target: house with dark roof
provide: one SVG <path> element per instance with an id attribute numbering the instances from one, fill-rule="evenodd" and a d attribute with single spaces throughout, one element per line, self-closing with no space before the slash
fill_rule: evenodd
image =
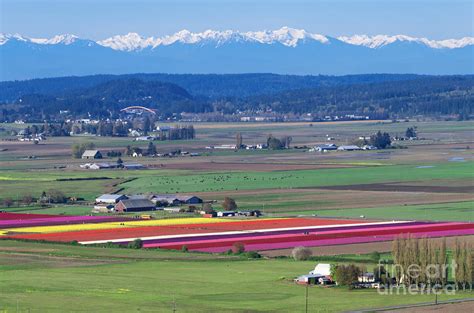
<path id="1" fill-rule="evenodd" d="M 181 196 L 177 196 L 177 199 L 183 204 L 198 204 L 203 203 L 203 200 L 200 198 L 196 196 L 182 195 Z"/>
<path id="2" fill-rule="evenodd" d="M 196 196 L 187 195 L 165 194 L 156 194 L 158 195 L 154 195 L 149 199 L 153 202 L 158 204 L 163 205 L 175 206 L 183 204 L 198 204 L 203 203 L 202 199 Z"/>
<path id="3" fill-rule="evenodd" d="M 115 206 L 115 211 L 118 212 L 135 212 L 146 211 L 155 210 L 155 207 L 156 208 L 154 203 L 147 199 L 125 199 L 127 200 L 122 200 L 118 202 Z"/>
<path id="4" fill-rule="evenodd" d="M 150 199 L 150 200 L 158 205 L 169 206 L 177 206 L 181 204 L 180 200 L 174 195 L 166 194 L 156 194 L 158 195 L 153 195 Z"/>

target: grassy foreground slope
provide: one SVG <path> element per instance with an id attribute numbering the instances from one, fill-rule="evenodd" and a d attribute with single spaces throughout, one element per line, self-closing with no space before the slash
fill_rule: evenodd
<path id="1" fill-rule="evenodd" d="M 0 310 L 11 311 L 15 310 L 35 312 L 171 312 L 175 301 L 177 312 L 304 312 L 305 298 L 305 288 L 294 284 L 291 279 L 314 268 L 315 262 L 297 262 L 289 259 L 273 260 L 247 260 L 225 257 L 211 260 L 206 255 L 163 251 L 140 251 L 124 249 L 78 247 L 48 244 L 0 241 Z M 309 312 L 338 312 L 353 309 L 432 301 L 434 296 L 424 295 L 379 295 L 375 290 L 358 290 L 350 291 L 345 288 L 325 288 L 313 287 L 309 289 Z M 440 299 L 467 297 L 471 295 L 462 293 L 454 296 L 441 296 Z"/>

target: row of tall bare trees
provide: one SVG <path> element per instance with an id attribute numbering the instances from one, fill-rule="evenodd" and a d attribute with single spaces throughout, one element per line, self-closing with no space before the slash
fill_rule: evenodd
<path id="1" fill-rule="evenodd" d="M 439 285 L 443 286 L 447 284 L 450 272 L 457 286 L 470 286 L 474 283 L 473 258 L 473 249 L 472 245 L 466 242 L 462 242 L 456 239 L 452 254 L 451 262 L 448 261 L 448 253 L 446 245 L 446 239 L 437 240 L 427 239 L 426 237 L 416 238 L 410 235 L 402 235 L 394 239 L 392 246 L 392 253 L 394 260 L 394 275 L 398 283 L 409 285 L 421 285 L 428 286 Z"/>
<path id="2" fill-rule="evenodd" d="M 465 241 L 461 241 L 456 237 L 452 253 L 452 257 L 453 263 L 457 265 L 456 270 L 453 275 L 455 282 L 458 287 L 462 286 L 466 289 L 466 286 L 472 287 L 474 284 L 474 256 L 473 247 L 472 243 Z"/>

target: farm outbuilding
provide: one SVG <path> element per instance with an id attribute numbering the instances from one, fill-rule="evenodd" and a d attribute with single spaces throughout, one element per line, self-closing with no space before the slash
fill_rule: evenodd
<path id="1" fill-rule="evenodd" d="M 203 203 L 203 200 L 200 198 L 196 196 L 190 196 L 184 195 L 186 196 L 178 196 L 177 199 L 183 204 L 198 204 Z"/>
<path id="2" fill-rule="evenodd" d="M 158 195 L 155 195 L 149 199 L 155 203 L 159 203 L 163 205 L 176 206 L 183 204 L 198 204 L 203 203 L 202 199 L 196 196 L 183 195 L 167 194 L 162 194 Z"/>
<path id="3" fill-rule="evenodd" d="M 162 194 L 158 195 L 154 195 L 149 199 L 156 204 L 171 206 L 176 206 L 180 204 L 180 202 L 177 198 L 176 196 L 167 194 Z"/>
<path id="4" fill-rule="evenodd" d="M 317 264 L 314 270 L 309 273 L 311 274 L 315 274 L 320 275 L 329 276 L 331 272 L 331 268 L 330 264 L 324 263 L 321 263 Z"/>
<path id="5" fill-rule="evenodd" d="M 316 146 L 314 149 L 317 151 L 322 152 L 326 151 L 337 150 L 338 146 L 334 144 L 324 144 L 322 145 Z"/>
<path id="6" fill-rule="evenodd" d="M 102 159 L 102 155 L 100 151 L 98 150 L 85 150 L 83 154 L 82 155 L 82 159 Z"/>
<path id="7" fill-rule="evenodd" d="M 330 264 L 325 263 L 321 263 L 316 265 L 315 269 L 311 271 L 306 275 L 302 275 L 296 278 L 294 281 L 299 284 L 319 284 L 324 285 L 333 283 L 332 282 L 332 280 L 330 271 L 331 267 Z"/>
<path id="8" fill-rule="evenodd" d="M 155 204 L 149 200 L 145 199 L 125 199 L 127 200 L 122 200 L 117 203 L 115 207 L 115 211 L 120 212 L 132 212 L 147 211 L 154 210 L 155 208 Z"/>
<path id="9" fill-rule="evenodd" d="M 119 194 L 104 194 L 95 199 L 96 203 L 100 203 L 115 204 L 122 200 L 123 200 L 127 199 L 127 196 Z"/>
<path id="10" fill-rule="evenodd" d="M 336 149 L 339 151 L 354 151 L 361 150 L 363 149 L 355 145 L 343 145 L 345 146 L 340 146 Z"/>
<path id="11" fill-rule="evenodd" d="M 332 282 L 329 278 L 323 275 L 308 274 L 306 275 L 302 275 L 298 277 L 294 280 L 297 284 L 308 284 L 306 285 L 317 284 L 324 285 L 331 284 Z"/>
<path id="12" fill-rule="evenodd" d="M 217 216 L 220 217 L 232 217 L 236 215 L 236 212 L 234 211 L 219 211 L 218 213 L 217 211 Z"/>
<path id="13" fill-rule="evenodd" d="M 125 163 L 124 165 L 123 163 L 123 168 L 127 170 L 135 170 L 144 169 L 145 167 L 144 165 L 137 163 Z"/>
<path id="14" fill-rule="evenodd" d="M 92 163 L 88 168 L 93 170 L 108 169 L 112 169 L 117 167 L 117 165 L 116 164 L 104 163 Z"/>

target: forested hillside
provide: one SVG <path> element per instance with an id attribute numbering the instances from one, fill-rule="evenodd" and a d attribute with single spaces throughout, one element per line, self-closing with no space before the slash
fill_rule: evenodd
<path id="1" fill-rule="evenodd" d="M 446 77 L 427 77 L 420 79 L 405 81 L 398 81 L 348 85 L 329 87 L 294 90 L 273 95 L 256 96 L 242 102 L 239 108 L 244 109 L 271 109 L 278 112 L 287 112 L 298 113 L 313 112 L 321 115 L 342 112 L 368 113 L 383 112 L 390 114 L 420 115 L 441 114 L 473 113 L 474 99 L 474 76 L 448 76 Z"/>
<path id="2" fill-rule="evenodd" d="M 26 94 L 60 95 L 75 90 L 93 87 L 109 81 L 134 78 L 146 81 L 154 81 L 167 82 L 179 85 L 193 95 L 200 95 L 212 98 L 229 97 L 245 97 L 257 95 L 272 94 L 284 91 L 299 89 L 329 86 L 334 86 L 369 83 L 376 83 L 386 81 L 410 80 L 426 77 L 421 75 L 379 74 L 335 76 L 308 76 L 265 74 L 225 74 L 221 75 L 213 74 L 159 74 L 106 75 L 97 75 L 77 77 L 63 77 L 4 82 L 0 82 L 0 102 L 14 101 Z"/>
<path id="3" fill-rule="evenodd" d="M 60 110 L 67 110 L 76 117 L 90 115 L 101 117 L 116 116 L 121 109 L 130 105 L 142 105 L 159 110 L 160 117 L 168 117 L 175 113 L 207 113 L 211 112 L 232 115 L 238 112 L 270 112 L 278 114 L 292 113 L 297 115 L 309 113 L 316 119 L 329 115 L 357 114 L 377 118 L 406 117 L 416 115 L 452 115 L 457 114 L 466 117 L 473 113 L 474 93 L 474 76 L 365 75 L 336 77 L 328 76 L 284 76 L 268 74 L 230 75 L 193 75 L 137 74 L 113 80 L 116 76 L 73 77 L 2 83 L 3 104 L 0 104 L 0 118 L 9 120 L 16 118 L 29 117 L 42 120 L 47 116 L 57 116 Z M 158 78 L 179 81 L 179 84 L 154 80 Z"/>
<path id="4" fill-rule="evenodd" d="M 27 115 L 35 116 L 39 114 L 52 116 L 60 111 L 58 110 L 67 110 L 76 116 L 86 114 L 90 114 L 96 116 L 108 117 L 117 113 L 123 108 L 132 105 L 142 105 L 151 107 L 157 109 L 164 114 L 171 114 L 176 111 L 178 112 L 189 111 L 193 107 L 192 111 L 204 111 L 205 107 L 199 108 L 200 104 L 206 106 L 206 101 L 200 100 L 191 96 L 186 90 L 174 84 L 154 81 L 145 82 L 137 79 L 125 79 L 121 80 L 109 81 L 93 87 L 69 91 L 56 96 L 39 94 L 27 94 L 18 99 L 15 103 L 21 113 Z"/>

